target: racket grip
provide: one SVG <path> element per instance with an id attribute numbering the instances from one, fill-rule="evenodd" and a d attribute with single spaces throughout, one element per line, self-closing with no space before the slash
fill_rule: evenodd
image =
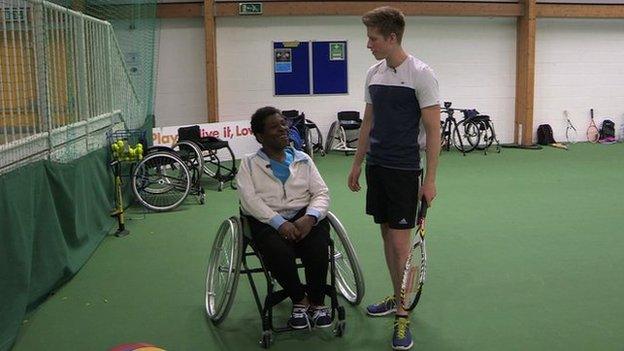
<path id="1" fill-rule="evenodd" d="M 428 204 L 424 196 L 421 199 L 420 208 L 418 214 L 418 218 L 425 218 L 426 216 L 428 205 Z"/>

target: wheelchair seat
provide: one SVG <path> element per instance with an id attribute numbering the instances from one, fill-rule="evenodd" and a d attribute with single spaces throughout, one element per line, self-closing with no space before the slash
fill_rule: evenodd
<path id="1" fill-rule="evenodd" d="M 360 129 L 362 121 L 360 118 L 360 113 L 357 111 L 342 111 L 337 113 L 337 118 L 340 124 L 340 126 L 348 130 Z"/>
<path id="2" fill-rule="evenodd" d="M 356 151 L 357 147 L 352 145 L 358 140 L 357 133 L 361 126 L 362 121 L 360 118 L 360 113 L 357 111 L 341 111 L 337 113 L 337 120 L 332 123 L 329 130 L 325 146 L 326 152 L 335 151 L 342 151 L 347 155 Z"/>
<path id="3" fill-rule="evenodd" d="M 255 248 L 249 232 L 246 216 L 242 212 L 240 216 L 234 216 L 222 222 L 214 241 L 210 255 L 206 278 L 205 308 L 208 316 L 215 326 L 224 320 L 232 306 L 240 273 L 246 274 L 261 318 L 262 328 L 261 344 L 266 349 L 273 343 L 273 334 L 293 330 L 289 327 L 274 327 L 272 308 L 288 297 L 284 290 L 273 291 L 276 283 L 264 264 L 262 257 Z M 337 294 L 343 296 L 349 303 L 356 305 L 360 303 L 364 294 L 364 284 L 363 277 L 357 256 L 342 224 L 333 213 L 328 212 L 327 217 L 330 225 L 329 266 L 330 284 L 326 285 L 326 293 L 331 298 L 332 319 L 335 324 L 334 334 L 341 337 L 345 330 L 345 310 L 337 301 Z M 263 273 L 267 281 L 267 295 L 262 304 L 252 273 Z M 246 259 L 251 256 L 257 257 L 260 267 L 251 268 Z"/>

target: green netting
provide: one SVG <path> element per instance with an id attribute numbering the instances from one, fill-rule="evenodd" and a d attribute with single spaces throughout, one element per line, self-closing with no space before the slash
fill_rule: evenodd
<path id="1" fill-rule="evenodd" d="M 100 1 L 84 1 L 84 13 L 107 21 L 112 24 L 116 39 L 124 56 L 125 63 L 139 98 L 145 106 L 145 115 L 153 114 L 154 91 L 156 75 L 156 61 L 157 56 L 156 33 L 159 26 L 156 18 L 157 2 L 153 0 L 138 0 L 118 1 L 104 0 Z M 77 2 L 74 7 L 80 6 Z"/>
<path id="2" fill-rule="evenodd" d="M 64 0 L 53 2 L 34 0 L 0 0 L 0 157 L 0 173 L 6 173 L 27 163 L 43 158 L 68 163 L 105 145 L 105 133 L 112 128 L 136 129 L 143 125 L 147 117 L 153 114 L 157 23 L 156 16 L 156 2 L 142 2 L 84 1 L 71 3 Z"/>
<path id="3" fill-rule="evenodd" d="M 154 89 L 156 76 L 157 40 L 156 34 L 159 26 L 156 16 L 157 0 L 95 0 L 78 1 L 64 0 L 53 0 L 52 2 L 108 22 L 112 24 L 116 39 L 122 52 L 133 83 L 140 100 L 144 102 L 146 114 L 153 114 Z"/>

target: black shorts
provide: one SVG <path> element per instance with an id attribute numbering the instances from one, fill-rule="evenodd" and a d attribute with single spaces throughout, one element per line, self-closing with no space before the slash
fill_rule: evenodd
<path id="1" fill-rule="evenodd" d="M 381 224 L 386 223 L 393 229 L 410 229 L 415 227 L 415 222 L 418 202 L 419 180 L 420 170 L 401 170 L 366 164 L 366 171 L 367 188 L 366 199 L 366 213 L 373 216 L 375 223 Z"/>

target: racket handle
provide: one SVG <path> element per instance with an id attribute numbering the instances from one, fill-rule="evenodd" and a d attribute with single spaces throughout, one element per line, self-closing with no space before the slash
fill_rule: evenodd
<path id="1" fill-rule="evenodd" d="M 425 218 L 426 216 L 428 205 L 428 204 L 424 196 L 421 199 L 421 201 L 420 208 L 418 214 L 418 218 Z"/>
<path id="2" fill-rule="evenodd" d="M 590 108 L 591 119 L 595 118 L 594 117 L 594 112 L 593 107 L 591 110 Z"/>

